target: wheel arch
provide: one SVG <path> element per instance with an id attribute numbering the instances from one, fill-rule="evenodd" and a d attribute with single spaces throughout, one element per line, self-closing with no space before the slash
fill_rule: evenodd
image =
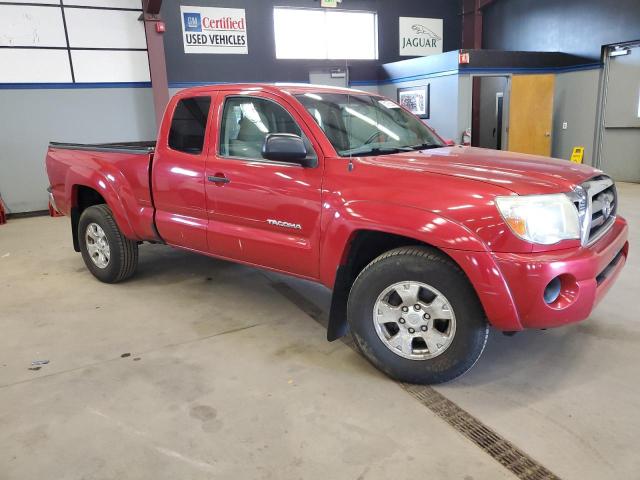
<path id="1" fill-rule="evenodd" d="M 434 245 L 414 237 L 386 232 L 381 230 L 361 229 L 353 232 L 345 246 L 340 263 L 335 275 L 327 334 L 327 340 L 332 341 L 345 335 L 348 331 L 347 316 L 347 300 L 353 283 L 361 271 L 373 260 L 384 253 L 399 247 L 420 246 L 430 248 L 448 258 L 457 265 L 456 261 L 443 250 Z"/>
<path id="2" fill-rule="evenodd" d="M 106 204 L 111 211 L 117 226 L 126 237 L 134 239 L 136 236 L 125 213 L 121 200 L 113 188 L 104 180 L 101 179 L 95 182 L 77 183 L 69 184 L 70 212 L 73 243 L 75 252 L 80 252 L 80 248 L 78 238 L 78 229 L 80 217 L 83 211 L 90 207 L 95 205 Z"/>
<path id="3" fill-rule="evenodd" d="M 497 267 L 485 243 L 466 227 L 437 213 L 416 208 L 387 204 L 383 202 L 354 202 L 344 206 L 326 227 L 325 238 L 331 238 L 322 249 L 320 275 L 322 283 L 333 290 L 327 337 L 330 341 L 340 338 L 348 332 L 346 305 L 351 287 L 357 276 L 368 263 L 381 254 L 394 248 L 405 246 L 423 246 L 431 248 L 449 259 L 463 271 L 480 301 L 491 324 L 505 330 L 521 330 L 518 313 L 509 290 L 502 277 L 486 272 L 495 272 Z M 477 260 L 484 262 L 481 269 Z"/>

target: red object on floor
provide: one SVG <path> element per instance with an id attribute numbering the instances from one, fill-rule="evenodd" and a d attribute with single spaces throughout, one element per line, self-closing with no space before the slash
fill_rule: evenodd
<path id="1" fill-rule="evenodd" d="M 54 209 L 50 202 L 48 207 L 49 211 L 49 215 L 52 217 L 60 217 L 65 215 L 61 213 Z"/>
<path id="2" fill-rule="evenodd" d="M 0 199 L 0 225 L 4 224 L 7 222 L 6 209 L 3 202 L 1 196 Z"/>

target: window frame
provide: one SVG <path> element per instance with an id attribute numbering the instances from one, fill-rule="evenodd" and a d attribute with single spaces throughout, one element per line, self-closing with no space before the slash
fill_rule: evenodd
<path id="1" fill-rule="evenodd" d="M 238 93 L 229 93 L 224 96 L 223 101 L 220 101 L 220 115 L 218 125 L 218 138 L 216 144 L 216 156 L 222 159 L 236 160 L 248 162 L 262 163 L 303 168 L 308 169 L 314 169 L 318 167 L 319 163 L 318 147 L 314 146 L 312 140 L 313 137 L 306 132 L 301 123 L 284 105 L 274 99 L 268 97 L 257 95 L 245 95 Z M 222 155 L 223 125 L 225 121 L 225 111 L 228 101 L 236 98 L 245 99 L 254 99 L 266 101 L 275 104 L 287 113 L 298 127 L 303 135 L 307 137 L 308 142 L 313 150 L 314 158 L 315 162 L 313 166 L 309 166 L 303 167 L 300 163 L 272 160 L 261 158 L 255 158 L 226 155 Z"/>
<path id="2" fill-rule="evenodd" d="M 166 133 L 166 146 L 167 150 L 180 154 L 183 154 L 193 156 L 199 156 L 206 155 L 209 149 L 208 143 L 210 130 L 213 119 L 212 118 L 215 97 L 210 93 L 208 94 L 183 96 L 177 97 L 172 109 L 171 114 Z M 184 100 L 192 99 L 195 98 L 209 98 L 209 106 L 206 118 L 205 128 L 203 134 L 203 142 L 200 152 L 190 152 L 173 148 L 170 144 L 171 129 L 176 111 L 180 103 Z"/>
<path id="3" fill-rule="evenodd" d="M 274 52 L 276 60 L 300 60 L 323 61 L 338 61 L 342 60 L 363 61 L 378 61 L 380 58 L 380 44 L 379 27 L 378 23 L 379 15 L 377 11 L 370 10 L 327 8 L 304 7 L 290 6 L 279 6 L 275 5 L 272 10 L 273 14 Z M 325 16 L 329 14 L 348 13 L 364 13 L 372 15 L 374 23 L 373 28 L 373 38 L 374 54 L 373 58 L 352 58 L 348 57 L 332 58 L 329 55 L 329 48 L 328 37 L 322 37 L 326 52 L 324 57 L 320 58 L 296 57 L 278 57 L 277 36 L 275 25 L 275 10 L 296 10 L 300 11 L 307 10 L 323 12 Z"/>

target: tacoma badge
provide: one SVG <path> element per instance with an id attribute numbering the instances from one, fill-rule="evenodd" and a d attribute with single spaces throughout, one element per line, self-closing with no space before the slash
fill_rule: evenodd
<path id="1" fill-rule="evenodd" d="M 273 219 L 268 219 L 267 222 L 268 224 L 280 227 L 293 229 L 300 230 L 302 229 L 301 225 L 299 224 L 287 222 Z"/>

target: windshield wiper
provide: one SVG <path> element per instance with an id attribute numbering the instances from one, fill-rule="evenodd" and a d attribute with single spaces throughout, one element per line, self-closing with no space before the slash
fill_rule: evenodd
<path id="1" fill-rule="evenodd" d="M 424 144 L 415 145 L 408 147 L 411 150 L 424 150 L 437 148 L 441 148 L 443 146 L 442 145 L 426 143 L 422 143 Z"/>
<path id="2" fill-rule="evenodd" d="M 373 147 L 366 149 L 355 149 L 350 151 L 346 151 L 340 152 L 341 156 L 359 156 L 380 155 L 391 154 L 405 152 L 409 152 L 413 150 L 411 147 Z"/>

